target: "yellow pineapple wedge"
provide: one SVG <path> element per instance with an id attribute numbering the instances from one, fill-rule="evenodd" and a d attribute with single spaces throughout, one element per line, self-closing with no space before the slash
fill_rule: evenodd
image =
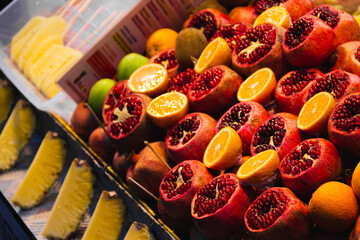
<path id="1" fill-rule="evenodd" d="M 145 224 L 134 221 L 131 225 L 129 229 L 124 238 L 124 240 L 155 240 L 155 239 L 153 235 L 150 231 L 149 227 Z"/>
<path id="2" fill-rule="evenodd" d="M 50 190 L 53 185 L 60 175 L 63 169 L 66 158 L 67 151 L 66 142 L 55 132 L 48 131 L 43 140 L 24 178 L 13 196 L 12 201 L 14 204 L 26 209 L 31 208 L 39 204 Z"/>
<path id="3" fill-rule="evenodd" d="M 0 79 L 0 125 L 6 120 L 10 112 L 12 104 L 13 104 L 14 100 L 14 93 L 13 88 L 9 83 L 8 81 Z"/>
<path id="4" fill-rule="evenodd" d="M 36 117 L 33 109 L 31 105 L 20 98 L 15 106 L 10 115 L 5 125 L 3 130 L 0 135 L 0 172 L 8 170 L 15 164 L 21 152 L 28 142 L 34 131 L 36 123 Z"/>
<path id="5" fill-rule="evenodd" d="M 36 32 L 23 47 L 20 53 L 17 64 L 19 69 L 23 71 L 26 64 L 27 59 L 35 54 L 39 47 L 47 38 L 51 36 L 58 35 L 62 38 L 65 34 L 65 32 L 67 24 L 65 20 L 61 17 L 59 16 L 51 16 L 53 17 L 49 17 L 43 27 Z M 59 44 L 63 44 L 62 40 Z"/>
<path id="6" fill-rule="evenodd" d="M 85 240 L 117 240 L 119 237 L 123 228 L 124 223 L 126 215 L 126 206 L 122 198 L 113 191 L 109 192 L 107 191 L 103 191 L 100 197 L 93 214 L 89 224 L 86 230 L 82 239 Z"/>
<path id="7" fill-rule="evenodd" d="M 53 206 L 50 216 L 42 232 L 42 235 L 51 239 L 65 239 L 76 230 L 84 215 L 90 206 L 94 190 L 93 186 L 95 182 L 95 177 L 89 164 L 84 160 L 74 159 L 70 167 Z"/>

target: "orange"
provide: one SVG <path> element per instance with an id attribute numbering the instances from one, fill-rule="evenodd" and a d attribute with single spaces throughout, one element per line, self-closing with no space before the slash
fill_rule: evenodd
<path id="1" fill-rule="evenodd" d="M 146 54 L 147 54 L 149 58 L 164 50 L 172 48 L 175 48 L 175 43 L 178 33 L 175 31 L 169 28 L 161 28 L 152 33 L 149 37 L 146 42 Z"/>
<path id="2" fill-rule="evenodd" d="M 353 172 L 351 182 L 351 186 L 357 197 L 360 199 L 360 163 L 358 163 Z"/>
<path id="3" fill-rule="evenodd" d="M 319 92 L 308 100 L 303 106 L 298 116 L 297 121 L 297 127 L 301 130 L 309 134 L 314 135 L 324 133 L 327 129 L 327 123 L 331 113 L 334 108 L 336 104 L 336 100 L 334 98 L 330 93 L 326 92 Z"/>
<path id="4" fill-rule="evenodd" d="M 310 216 L 314 223 L 320 228 L 327 231 L 332 232 L 341 232 L 347 229 L 352 226 L 356 219 L 359 213 L 359 208 L 358 204 L 357 199 L 351 187 L 343 183 L 335 181 L 330 181 L 320 186 L 313 194 L 310 200 L 308 208 Z"/>
<path id="5" fill-rule="evenodd" d="M 231 60 L 231 51 L 229 46 L 226 41 L 226 40 L 221 37 L 217 37 L 212 41 L 208 44 L 202 52 L 194 67 L 195 71 L 200 74 L 201 73 L 207 69 L 213 66 L 220 65 L 224 65 L 228 66 L 230 64 Z"/>
<path id="6" fill-rule="evenodd" d="M 242 163 L 243 164 L 253 156 L 249 155 L 245 155 L 247 156 L 242 156 L 241 164 Z"/>
<path id="7" fill-rule="evenodd" d="M 287 10 L 283 7 L 279 6 L 275 6 L 268 9 L 261 13 L 255 20 L 253 25 L 254 27 L 263 23 L 271 23 L 275 25 L 280 26 L 286 29 L 289 27 L 291 18 L 290 19 L 290 15 Z"/>
<path id="8" fill-rule="evenodd" d="M 203 162 L 205 166 L 211 169 L 218 170 L 223 170 L 228 168 L 232 166 L 240 160 L 241 156 L 242 148 L 242 144 L 241 139 L 237 132 L 233 128 L 229 127 L 225 127 L 220 130 L 212 139 L 208 145 L 205 151 L 203 158 Z"/>
<path id="9" fill-rule="evenodd" d="M 132 92 L 145 94 L 151 97 L 157 96 L 165 92 L 167 88 L 169 81 L 168 73 L 165 67 L 160 64 L 154 63 L 150 63 L 144 65 L 140 67 L 131 74 L 129 78 L 128 84 L 129 88 Z"/>
<path id="10" fill-rule="evenodd" d="M 268 103 L 273 97 L 274 90 L 277 83 L 275 75 L 273 71 L 269 68 L 265 67 L 258 70 L 248 77 L 240 86 L 237 93 L 237 97 L 240 102 L 245 101 L 254 101 L 264 105 Z"/>
<path id="11" fill-rule="evenodd" d="M 280 159 L 276 151 L 271 149 L 259 153 L 253 156 L 244 163 L 242 164 L 237 172 L 237 177 L 244 183 L 251 185 L 258 185 L 265 181 L 276 174 L 277 169 L 278 170 L 280 162 Z"/>
<path id="12" fill-rule="evenodd" d="M 150 118 L 154 124 L 161 128 L 168 128 L 172 126 L 187 114 L 189 106 L 187 96 L 179 92 L 173 91 L 171 92 L 165 93 L 157 97 L 150 102 L 147 108 L 147 113 Z"/>

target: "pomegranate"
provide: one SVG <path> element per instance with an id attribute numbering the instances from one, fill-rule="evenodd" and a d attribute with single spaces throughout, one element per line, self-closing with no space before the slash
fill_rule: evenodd
<path id="1" fill-rule="evenodd" d="M 295 146 L 301 142 L 301 138 L 299 130 L 297 127 L 297 117 L 291 113 L 281 112 L 271 116 L 263 123 L 257 128 L 252 138 L 250 148 L 252 156 L 265 150 L 272 149 L 276 150 L 281 161 Z"/>
<path id="2" fill-rule="evenodd" d="M 340 100 L 333 110 L 330 116 L 328 123 L 328 132 L 330 141 L 334 143 L 338 147 L 350 153 L 360 156 L 360 117 L 360 93 L 358 92 L 349 95 Z"/>
<path id="3" fill-rule="evenodd" d="M 131 162 L 128 158 L 129 154 L 118 151 L 117 150 L 113 157 L 111 166 L 112 164 L 113 169 L 118 176 L 121 180 L 126 181 L 126 175 L 127 169 L 131 166 Z"/>
<path id="4" fill-rule="evenodd" d="M 260 68 L 267 67 L 271 68 L 278 78 L 288 71 L 288 65 L 283 56 L 282 46 L 282 42 L 285 29 L 269 23 L 264 23 L 255 27 L 248 29 L 243 36 L 237 36 L 233 41 L 235 46 L 232 52 L 232 68 L 242 76 L 247 77 Z"/>
<path id="5" fill-rule="evenodd" d="M 207 169 L 203 163 L 197 160 L 187 160 L 180 163 L 171 169 L 166 175 L 163 179 L 160 185 L 159 190 L 160 195 L 159 202 L 164 208 L 167 213 L 174 218 L 183 221 L 191 221 L 191 202 L 196 192 L 201 188 L 207 183 L 211 181 L 213 177 Z"/>
<path id="6" fill-rule="evenodd" d="M 305 102 L 317 93 L 324 91 L 331 93 L 334 97 L 337 102 L 344 96 L 349 94 L 360 90 L 360 79 L 357 75 L 353 74 L 340 70 L 335 70 L 328 73 L 317 79 L 309 84 L 307 91 L 304 96 Z"/>
<path id="7" fill-rule="evenodd" d="M 216 133 L 223 128 L 228 126 L 233 128 L 240 135 L 242 144 L 242 155 L 250 155 L 250 144 L 252 136 L 258 126 L 264 122 L 269 116 L 265 108 L 260 104 L 256 102 L 250 101 L 244 101 L 234 105 L 227 111 L 222 115 L 218 121 L 215 129 Z"/>
<path id="8" fill-rule="evenodd" d="M 179 65 L 175 57 L 175 48 L 169 48 L 171 49 L 167 49 L 160 52 L 149 59 L 149 63 L 157 63 L 162 65 L 167 69 L 168 73 L 168 75 L 170 79 L 174 77 L 178 74 Z"/>
<path id="9" fill-rule="evenodd" d="M 251 239 L 271 240 L 275 239 L 280 240 L 296 239 L 297 240 L 309 240 L 312 232 L 312 226 L 307 207 L 290 189 L 283 187 L 272 187 L 264 192 L 251 203 L 245 214 L 245 224 L 250 233 Z"/>
<path id="10" fill-rule="evenodd" d="M 98 127 L 90 135 L 88 144 L 90 148 L 104 160 L 107 164 L 111 165 L 116 149 L 112 140 L 105 131 L 102 127 Z"/>
<path id="11" fill-rule="evenodd" d="M 354 51 L 353 50 L 349 59 L 348 58 L 349 64 L 349 69 L 348 71 L 355 74 L 359 76 L 360 74 L 360 46 L 358 46 Z"/>
<path id="12" fill-rule="evenodd" d="M 308 88 L 310 82 L 323 75 L 323 74 L 320 70 L 313 68 L 309 69 L 302 69 L 291 71 L 284 75 L 278 82 L 275 89 L 275 99 L 278 112 L 289 112 L 297 116 L 305 102 L 303 98 Z"/>
<path id="13" fill-rule="evenodd" d="M 227 239 L 236 234 L 245 231 L 244 216 L 246 210 L 249 206 L 253 198 L 253 190 L 241 184 L 235 174 L 231 173 L 227 173 L 218 176 L 201 188 L 194 197 L 191 204 L 191 213 L 194 222 L 198 229 L 205 235 L 211 238 Z"/>
<path id="14" fill-rule="evenodd" d="M 185 94 L 186 95 L 190 86 L 198 76 L 199 74 L 195 72 L 196 71 L 190 68 L 189 68 L 182 72 L 181 72 L 171 79 L 169 81 L 168 88 L 168 92 L 173 91 L 177 91 Z"/>
<path id="15" fill-rule="evenodd" d="M 329 65 L 332 65 L 331 70 L 335 70 L 338 69 L 353 73 L 359 75 L 360 71 L 360 65 L 359 61 L 360 59 L 359 54 L 357 54 L 358 50 L 360 47 L 360 41 L 352 41 L 341 44 L 337 47 L 331 56 L 329 60 Z"/>
<path id="16" fill-rule="evenodd" d="M 108 124 L 111 120 L 107 118 L 112 115 L 108 114 L 110 115 L 107 114 L 112 111 L 116 105 L 119 100 L 130 94 L 130 91 L 127 85 L 127 80 L 123 80 L 116 83 L 109 91 L 104 100 L 104 102 L 102 110 L 102 117 L 105 124 Z"/>
<path id="17" fill-rule="evenodd" d="M 227 15 L 216 9 L 211 8 L 207 8 L 200 11 L 194 15 L 187 26 L 188 28 L 191 27 L 197 28 L 202 30 L 208 41 L 213 35 L 221 26 L 232 23 L 232 21 Z"/>
<path id="18" fill-rule="evenodd" d="M 91 133 L 97 128 L 99 124 L 96 119 L 87 106 L 86 106 L 84 101 L 81 101 L 76 107 L 72 114 L 70 121 L 70 125 L 73 130 L 83 141 L 88 142 Z"/>
<path id="19" fill-rule="evenodd" d="M 309 200 L 313 192 L 323 183 L 337 179 L 342 174 L 342 163 L 337 149 L 334 144 L 327 140 L 322 138 L 311 138 L 303 141 L 294 148 L 292 150 L 282 161 L 279 167 L 281 178 L 284 186 L 292 190 L 295 194 L 303 199 Z"/>
<path id="20" fill-rule="evenodd" d="M 255 8 L 253 5 L 249 5 L 247 6 L 238 6 L 234 8 L 230 11 L 228 15 L 233 22 L 236 23 L 244 23 L 253 24 L 256 18 L 255 12 Z"/>
<path id="21" fill-rule="evenodd" d="M 337 46 L 341 44 L 346 42 L 360 40 L 360 27 L 354 17 L 348 13 L 340 10 L 336 8 L 329 5 L 320 5 L 311 10 L 309 14 L 320 18 L 332 28 L 334 29 L 335 35 L 335 45 Z"/>
<path id="22" fill-rule="evenodd" d="M 237 73 L 228 67 L 223 65 L 218 65 L 208 69 L 201 73 L 198 77 L 192 84 L 189 89 L 188 96 L 190 106 L 192 109 L 192 111 L 203 112 L 208 114 L 214 117 L 217 117 L 223 114 L 223 109 L 226 109 L 232 106 L 237 101 L 236 97 L 237 91 L 239 87 L 243 80 Z"/>
<path id="23" fill-rule="evenodd" d="M 333 29 L 319 18 L 311 15 L 307 15 L 295 20 L 286 31 L 282 43 L 284 54 L 290 64 L 296 67 L 315 67 L 324 63 L 331 54 L 336 49 L 335 40 L 335 33 Z"/>
<path id="24" fill-rule="evenodd" d="M 216 120 L 207 114 L 198 112 L 193 112 L 195 113 L 190 113 L 185 116 L 167 133 L 165 141 L 166 143 L 166 150 L 170 157 L 175 163 L 179 163 L 185 160 L 192 159 L 202 161 L 204 153 L 208 144 L 211 140 L 215 134 Z"/>
<path id="25" fill-rule="evenodd" d="M 360 216 L 358 216 L 353 228 L 350 234 L 349 239 L 350 240 L 356 240 L 360 238 Z"/>
<path id="26" fill-rule="evenodd" d="M 211 38 L 210 41 L 214 40 L 215 38 L 220 37 L 224 38 L 228 44 L 231 50 L 233 50 L 235 42 L 234 44 L 234 41 L 235 37 L 240 37 L 244 35 L 247 29 L 248 30 L 249 29 L 251 25 L 250 24 L 242 23 L 236 23 L 234 24 L 228 24 L 223 26 L 219 28 Z"/>
<path id="27" fill-rule="evenodd" d="M 255 13 L 257 16 L 261 14 L 264 11 L 272 7 L 276 6 L 280 6 L 285 8 L 289 13 L 292 21 L 294 21 L 308 12 L 314 7 L 312 0 L 296 1 L 298 0 L 259 0 L 256 5 L 255 8 Z"/>

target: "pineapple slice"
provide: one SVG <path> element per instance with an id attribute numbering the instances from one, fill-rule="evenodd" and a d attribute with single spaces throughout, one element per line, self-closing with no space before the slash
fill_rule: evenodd
<path id="1" fill-rule="evenodd" d="M 155 238 L 151 232 L 150 231 L 149 227 L 145 224 L 139 223 L 135 221 L 136 222 L 133 222 L 129 229 L 124 238 L 124 240 L 155 240 Z"/>
<path id="2" fill-rule="evenodd" d="M 38 16 L 34 16 L 36 17 L 31 18 L 15 35 L 12 39 L 11 44 L 10 55 L 12 60 L 16 63 L 17 63 L 21 52 L 23 48 L 26 44 L 32 37 L 40 29 L 45 25 L 47 21 L 47 17 Z"/>
<path id="3" fill-rule="evenodd" d="M 85 240 L 117 240 L 121 233 L 126 215 L 126 206 L 122 198 L 113 191 L 111 192 L 103 191 L 98 202 L 92 217 L 82 239 Z"/>
<path id="4" fill-rule="evenodd" d="M 84 160 L 80 160 L 74 159 L 69 169 L 59 193 L 54 204 L 49 218 L 42 232 L 42 235 L 48 238 L 65 239 L 76 230 L 84 215 L 90 205 L 94 190 L 93 186 L 95 182 L 95 177 L 92 172 L 91 166 Z"/>
<path id="5" fill-rule="evenodd" d="M 31 105 L 20 98 L 15 106 L 9 118 L 5 125 L 3 130 L 0 135 L 0 172 L 10 169 L 16 162 L 21 152 L 28 142 L 34 131 L 36 123 L 36 117 Z"/>
<path id="6" fill-rule="evenodd" d="M 67 150 L 66 149 L 66 143 L 63 139 L 59 137 L 58 133 L 48 131 L 43 140 L 37 152 L 33 161 L 20 185 L 17 189 L 12 199 L 13 203 L 23 208 L 31 208 L 40 203 L 45 196 L 49 191 L 62 172 L 66 157 Z"/>
<path id="7" fill-rule="evenodd" d="M 60 35 L 61 39 L 64 36 L 67 24 L 65 20 L 62 17 L 58 16 L 55 16 L 48 18 L 46 22 L 42 28 L 34 34 L 24 46 L 22 49 L 18 59 L 17 66 L 18 64 L 19 69 L 23 71 L 27 60 L 29 57 L 34 55 L 39 47 L 49 36 Z M 60 44 L 63 44 L 63 41 L 61 41 Z"/>
<path id="8" fill-rule="evenodd" d="M 5 80 L 1 80 L 0 78 L 0 125 L 6 120 L 11 109 L 14 99 L 14 94 L 12 86 Z"/>

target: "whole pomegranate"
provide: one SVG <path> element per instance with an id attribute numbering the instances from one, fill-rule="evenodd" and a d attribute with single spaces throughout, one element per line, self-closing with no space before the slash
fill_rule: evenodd
<path id="1" fill-rule="evenodd" d="M 83 141 L 88 142 L 88 140 L 92 132 L 97 128 L 99 124 L 96 119 L 87 106 L 86 106 L 84 101 L 81 101 L 76 107 L 72 114 L 70 121 L 70 125 L 74 132 L 79 135 L 79 136 Z"/>

